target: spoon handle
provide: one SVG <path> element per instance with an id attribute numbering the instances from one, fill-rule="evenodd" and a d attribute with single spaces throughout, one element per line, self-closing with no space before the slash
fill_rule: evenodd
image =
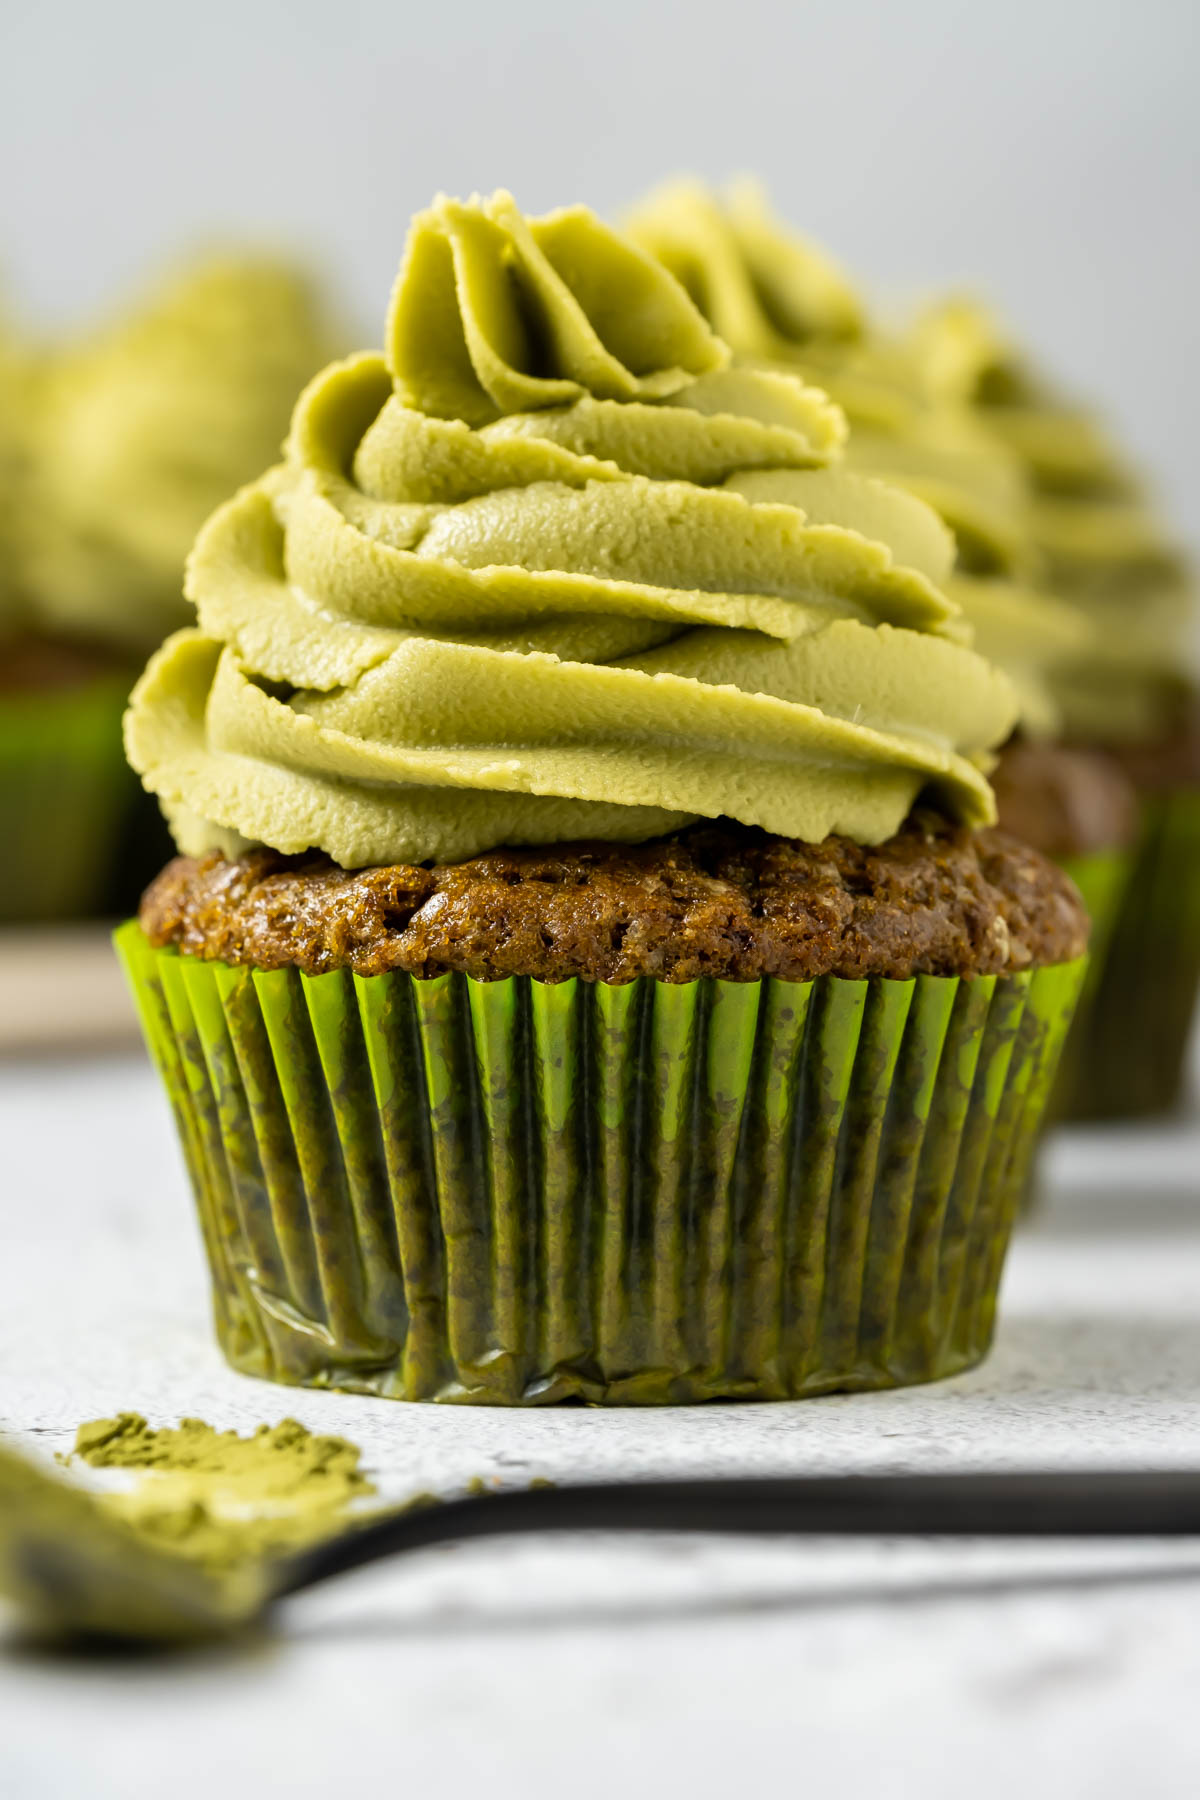
<path id="1" fill-rule="evenodd" d="M 724 1478 L 610 1483 L 513 1490 L 398 1511 L 315 1546 L 281 1563 L 277 1598 L 393 1554 L 472 1538 L 581 1531 L 683 1532 L 778 1535 L 1036 1537 L 1110 1538 L 1200 1535 L 1200 1471 L 1067 1472 Z"/>

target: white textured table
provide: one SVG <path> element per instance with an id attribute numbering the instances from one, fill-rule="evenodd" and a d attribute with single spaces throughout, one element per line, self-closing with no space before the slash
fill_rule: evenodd
<path id="1" fill-rule="evenodd" d="M 141 1796 L 358 1795 L 611 1796 L 616 1780 L 634 1794 L 714 1796 L 745 1788 L 979 1800 L 1018 1792 L 1095 1799 L 1199 1793 L 1200 1546 L 817 1545 L 582 1539 L 453 1549 L 363 1574 L 292 1604 L 271 1643 L 162 1661 L 56 1662 L 0 1642 L 0 1795 L 139 1800 Z M 59 1450 L 81 1419 L 133 1407 L 166 1424 L 186 1412 L 240 1428 L 287 1415 L 355 1438 L 384 1493 L 456 1488 L 475 1474 L 510 1481 L 633 1472 L 957 1468 L 1035 1463 L 1200 1463 L 1200 1119 L 1161 1134 L 1082 1134 L 1054 1146 L 1051 1204 L 1013 1251 L 997 1350 L 982 1370 L 932 1388 L 784 1405 L 644 1412 L 436 1409 L 284 1390 L 229 1374 L 210 1341 L 201 1255 L 164 1106 L 139 1058 L 0 1067 L 3 1237 L 0 1258 L 0 1424 Z"/>

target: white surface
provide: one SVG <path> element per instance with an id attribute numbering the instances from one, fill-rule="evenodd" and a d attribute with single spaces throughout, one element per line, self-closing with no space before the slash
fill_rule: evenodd
<path id="1" fill-rule="evenodd" d="M 610 1798 L 617 1781 L 640 1794 L 725 1796 L 731 1787 L 978 1800 L 1014 1793 L 1111 1800 L 1200 1792 L 1200 1727 L 1194 1700 L 1200 1636 L 1200 1546 L 807 1545 L 583 1539 L 447 1550 L 366 1573 L 292 1604 L 275 1641 L 171 1661 L 59 1662 L 0 1644 L 0 1794 L 92 1800 L 260 1795 L 555 1796 Z M 1052 1204 L 1013 1252 L 998 1346 L 984 1369 L 934 1388 L 782 1405 L 642 1412 L 439 1409 L 283 1390 L 229 1374 L 210 1342 L 201 1255 L 163 1105 L 148 1070 L 136 1059 L 0 1068 L 5 1227 L 0 1273 L 0 1423 L 58 1450 L 83 1418 L 136 1407 L 161 1424 L 188 1412 L 240 1428 L 287 1415 L 353 1436 L 385 1493 L 455 1488 L 476 1474 L 509 1482 L 638 1471 L 929 1468 L 1031 1463 L 1200 1464 L 1200 1121 L 1155 1135 L 1092 1134 L 1054 1147 Z"/>
<path id="2" fill-rule="evenodd" d="M 60 1051 L 74 1052 L 129 1048 L 140 1041 L 139 1025 L 127 982 L 112 949 L 112 926 L 108 922 L 30 927 L 0 927 L 0 1056 L 9 1057 Z"/>

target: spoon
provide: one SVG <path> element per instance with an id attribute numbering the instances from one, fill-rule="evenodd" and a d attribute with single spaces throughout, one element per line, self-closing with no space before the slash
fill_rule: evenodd
<path id="1" fill-rule="evenodd" d="M 87 1491 L 39 1468 L 10 1448 L 0 1447 L 0 1590 L 39 1634 L 169 1643 L 230 1632 L 265 1616 L 277 1602 L 327 1579 L 393 1554 L 479 1537 L 584 1531 L 703 1532 L 756 1535 L 1055 1537 L 1092 1538 L 1200 1536 L 1200 1471 L 1001 1473 L 708 1478 L 606 1483 L 516 1490 L 382 1512 L 299 1552 L 215 1572 L 146 1540 Z"/>

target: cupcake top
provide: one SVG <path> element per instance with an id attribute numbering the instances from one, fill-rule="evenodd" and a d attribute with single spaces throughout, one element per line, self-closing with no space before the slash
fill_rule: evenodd
<path id="1" fill-rule="evenodd" d="M 950 300 L 929 311 L 915 326 L 911 342 L 936 390 L 974 408 L 977 417 L 1022 460 L 1031 483 L 1030 533 L 1053 591 L 1082 608 L 1092 627 L 1087 645 L 1064 672 L 1058 687 L 1069 730 L 1078 738 L 1134 742 L 1163 734 L 1174 714 L 1189 659 L 1195 587 L 1184 556 L 1148 500 L 1139 479 L 1092 414 L 1058 394 L 1007 339 L 985 309 L 967 300 Z"/>
<path id="2" fill-rule="evenodd" d="M 182 590 L 184 561 L 199 527 L 218 503 L 277 455 L 296 395 L 334 347 L 315 288 L 304 272 L 269 258 L 230 255 L 186 267 L 135 311 L 57 358 L 48 384 L 38 437 L 39 527 L 33 565 L 38 621 L 44 629 L 145 653 L 189 616 Z"/>
<path id="3" fill-rule="evenodd" d="M 201 531 L 187 569 L 199 629 L 178 633 L 149 664 L 127 715 L 127 751 L 189 854 L 261 843 L 287 854 L 318 847 L 344 867 L 459 860 L 495 846 L 596 838 L 635 842 L 720 816 L 803 840 L 839 833 L 869 844 L 889 836 L 927 787 L 949 815 L 973 824 L 994 814 L 982 764 L 1011 727 L 1016 706 L 1006 678 L 964 646 L 963 617 L 942 588 L 954 555 L 949 533 L 919 501 L 838 465 L 845 424 L 839 409 L 793 374 L 739 368 L 682 288 L 656 260 L 579 207 L 530 220 L 504 192 L 485 200 L 441 200 L 414 220 L 389 311 L 384 354 L 363 354 L 325 369 L 298 401 L 283 462 L 222 507 Z"/>

